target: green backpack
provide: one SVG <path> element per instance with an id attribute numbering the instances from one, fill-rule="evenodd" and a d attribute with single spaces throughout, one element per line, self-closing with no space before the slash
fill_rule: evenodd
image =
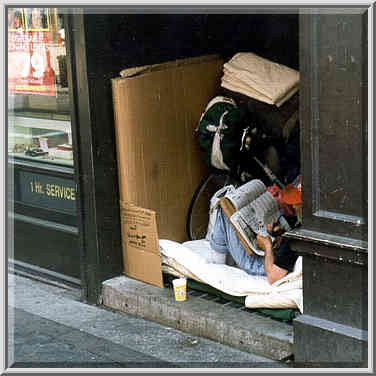
<path id="1" fill-rule="evenodd" d="M 205 163 L 209 166 L 217 169 L 230 171 L 238 165 L 243 132 L 245 128 L 246 111 L 238 107 L 233 99 L 221 96 L 217 96 L 210 101 L 207 106 L 200 119 L 199 124 L 196 130 L 198 134 L 198 139 Z"/>

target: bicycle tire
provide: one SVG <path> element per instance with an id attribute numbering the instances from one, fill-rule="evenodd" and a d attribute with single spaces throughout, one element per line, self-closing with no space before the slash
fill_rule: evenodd
<path id="1" fill-rule="evenodd" d="M 233 184 L 237 185 L 239 183 L 227 173 L 220 174 L 216 173 L 210 173 L 201 181 L 195 191 L 189 206 L 186 225 L 186 229 L 189 240 L 196 240 L 205 238 L 209 221 L 210 201 L 214 193 L 226 185 Z"/>

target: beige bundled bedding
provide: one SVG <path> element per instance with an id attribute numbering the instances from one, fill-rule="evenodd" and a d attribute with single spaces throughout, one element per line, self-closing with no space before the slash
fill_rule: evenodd
<path id="1" fill-rule="evenodd" d="M 294 95 L 299 90 L 299 72 L 286 66 L 271 61 L 263 58 L 253 53 L 237 53 L 231 60 L 224 64 L 224 74 L 222 78 L 221 86 L 227 89 L 243 94 L 260 101 L 273 105 L 280 106 Z"/>

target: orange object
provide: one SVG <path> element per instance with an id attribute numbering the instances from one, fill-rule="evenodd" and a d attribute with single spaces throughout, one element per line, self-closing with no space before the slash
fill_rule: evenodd
<path id="1" fill-rule="evenodd" d="M 274 185 L 267 188 L 267 191 L 272 194 L 274 198 L 277 202 L 283 216 L 295 216 L 295 211 L 292 206 L 286 203 L 282 200 L 281 190 L 276 183 Z"/>
<path id="2" fill-rule="evenodd" d="M 302 177 L 300 174 L 294 181 L 286 186 L 281 192 L 281 196 L 283 201 L 288 204 L 293 205 L 299 204 L 302 202 L 301 193 L 302 181 Z"/>

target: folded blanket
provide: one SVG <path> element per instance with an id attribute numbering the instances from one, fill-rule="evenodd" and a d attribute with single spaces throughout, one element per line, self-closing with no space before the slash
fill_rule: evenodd
<path id="1" fill-rule="evenodd" d="M 224 74 L 222 78 L 222 86 L 230 90 L 241 93 L 250 97 L 269 104 L 274 104 L 278 107 L 292 97 L 299 90 L 299 72 L 290 68 L 263 58 L 252 53 L 238 53 L 228 62 L 224 66 Z"/>

